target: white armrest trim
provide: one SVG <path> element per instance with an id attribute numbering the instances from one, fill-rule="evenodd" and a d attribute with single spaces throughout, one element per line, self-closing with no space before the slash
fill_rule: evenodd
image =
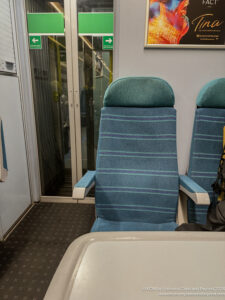
<path id="1" fill-rule="evenodd" d="M 95 180 L 88 188 L 78 187 L 74 187 L 73 190 L 72 198 L 74 199 L 78 199 L 81 200 L 85 199 L 85 198 L 89 192 L 95 185 Z"/>
<path id="2" fill-rule="evenodd" d="M 195 204 L 200 205 L 209 205 L 210 203 L 210 198 L 208 194 L 209 193 L 193 193 L 184 188 L 181 184 L 180 186 L 180 190 L 183 192 L 195 202 Z"/>

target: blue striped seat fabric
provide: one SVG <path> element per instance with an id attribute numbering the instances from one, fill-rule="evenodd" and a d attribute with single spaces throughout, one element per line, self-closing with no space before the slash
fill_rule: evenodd
<path id="1" fill-rule="evenodd" d="M 177 162 L 176 139 L 176 112 L 174 108 L 137 108 L 115 107 L 105 107 L 102 109 L 96 170 L 96 191 L 95 195 L 97 216 L 106 220 L 130 222 L 141 222 L 157 224 L 164 223 L 175 222 L 176 218 L 178 194 L 178 177 Z"/>
<path id="2" fill-rule="evenodd" d="M 225 109 L 207 108 L 198 108 L 196 112 L 192 141 L 189 170 L 187 174 L 209 193 L 211 201 L 216 200 L 211 185 L 216 180 L 218 168 L 223 147 L 223 128 L 225 125 Z M 188 216 L 189 222 L 205 224 L 206 220 L 208 206 L 195 205 L 189 198 L 188 205 Z"/>
<path id="3" fill-rule="evenodd" d="M 176 229 L 177 225 L 175 222 L 163 223 L 156 224 L 152 223 L 141 222 L 123 221 L 113 221 L 100 218 L 97 218 L 93 226 L 91 231 L 93 232 L 97 232 L 118 231 L 173 231 Z"/>

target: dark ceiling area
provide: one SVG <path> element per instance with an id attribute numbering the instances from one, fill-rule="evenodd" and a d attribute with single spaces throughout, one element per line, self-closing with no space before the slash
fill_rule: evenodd
<path id="1" fill-rule="evenodd" d="M 79 12 L 109 12 L 113 11 L 113 0 L 99 0 L 101 1 L 95 0 L 77 0 L 78 13 Z M 55 12 L 56 10 L 52 4 L 53 3 L 60 6 L 63 10 L 64 6 L 64 0 L 50 1 L 52 0 L 26 0 L 26 7 L 29 12 Z"/>
<path id="2" fill-rule="evenodd" d="M 78 7 L 78 11 L 88 11 L 86 12 L 95 11 L 113 11 L 113 0 L 99 0 L 101 1 L 95 0 L 78 0 L 77 2 Z"/>

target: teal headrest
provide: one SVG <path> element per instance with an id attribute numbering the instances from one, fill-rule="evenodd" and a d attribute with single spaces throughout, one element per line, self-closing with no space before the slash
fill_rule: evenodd
<path id="1" fill-rule="evenodd" d="M 225 108 L 225 78 L 221 78 L 209 82 L 202 88 L 197 98 L 197 105 L 198 107 L 211 108 Z"/>
<path id="2" fill-rule="evenodd" d="M 112 82 L 110 86 L 106 90 L 104 98 L 104 106 L 109 107 L 173 107 L 174 103 L 174 94 L 172 89 L 170 85 L 166 81 L 159 78 L 151 77 L 129 77 L 125 78 L 121 78 Z"/>

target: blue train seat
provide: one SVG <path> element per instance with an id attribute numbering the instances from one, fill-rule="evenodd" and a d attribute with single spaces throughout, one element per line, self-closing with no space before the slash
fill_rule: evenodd
<path id="1" fill-rule="evenodd" d="M 212 81 L 205 85 L 200 92 L 197 98 L 197 106 L 194 124 L 190 157 L 188 176 L 194 180 L 204 189 L 208 192 L 211 202 L 216 200 L 216 198 L 211 187 L 212 183 L 216 180 L 218 168 L 223 147 L 223 128 L 225 125 L 225 78 L 221 78 Z M 191 223 L 198 223 L 205 224 L 206 220 L 208 205 L 197 205 L 189 199 L 188 202 L 188 221 Z"/>
<path id="2" fill-rule="evenodd" d="M 115 80 L 108 88 L 105 94 L 101 117 L 96 167 L 96 171 L 88 172 L 75 187 L 73 197 L 77 199 L 85 196 L 88 191 L 87 187 L 92 187 L 95 181 L 95 198 L 97 218 L 91 231 L 154 231 L 158 230 L 163 231 L 174 230 L 177 226 L 176 221 L 179 186 L 179 179 L 177 163 L 176 136 L 176 112 L 174 108 L 174 92 L 167 82 L 161 79 L 152 77 L 131 77 Z"/>

